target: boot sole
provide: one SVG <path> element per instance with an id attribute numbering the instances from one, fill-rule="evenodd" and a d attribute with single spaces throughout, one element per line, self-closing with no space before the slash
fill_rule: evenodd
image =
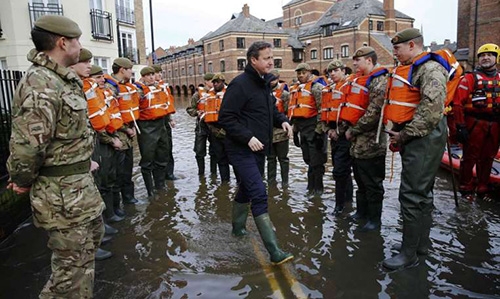
<path id="1" fill-rule="evenodd" d="M 285 263 L 294 259 L 294 256 L 292 255 L 278 262 L 272 262 L 272 265 L 277 266 Z"/>
<path id="2" fill-rule="evenodd" d="M 389 267 L 382 263 L 383 267 L 384 267 L 389 270 L 394 271 L 402 270 L 411 268 L 415 267 L 419 265 L 419 259 L 417 258 L 415 262 L 408 265 L 395 268 Z"/>

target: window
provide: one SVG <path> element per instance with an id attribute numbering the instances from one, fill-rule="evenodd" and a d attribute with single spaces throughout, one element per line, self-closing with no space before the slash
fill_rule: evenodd
<path id="1" fill-rule="evenodd" d="M 246 48 L 245 45 L 245 38 L 239 37 L 237 37 L 237 48 L 241 49 L 244 48 L 242 49 Z"/>
<path id="2" fill-rule="evenodd" d="M 281 40 L 282 39 L 273 39 L 273 44 L 275 48 L 280 48 L 282 47 Z"/>
<path id="3" fill-rule="evenodd" d="M 331 24 L 327 26 L 324 26 L 323 29 L 323 35 L 326 36 L 331 36 L 333 35 L 333 31 L 336 29 L 337 25 L 338 24 Z"/>
<path id="4" fill-rule="evenodd" d="M 185 67 L 181 68 L 181 76 L 185 76 L 185 68 L 183 68 Z"/>
<path id="5" fill-rule="evenodd" d="M 171 78 L 172 78 L 172 70 L 168 70 L 168 77 Z"/>
<path id="6" fill-rule="evenodd" d="M 278 69 L 282 68 L 282 59 L 274 59 L 274 68 Z"/>
<path id="7" fill-rule="evenodd" d="M 240 71 L 245 69 L 246 63 L 246 59 L 245 59 L 239 58 L 241 59 L 237 59 L 237 69 Z"/>
<path id="8" fill-rule="evenodd" d="M 347 45 L 342 45 L 341 48 L 341 57 L 346 58 L 344 57 L 349 57 L 349 46 Z"/>
<path id="9" fill-rule="evenodd" d="M 208 72 L 212 72 L 213 74 L 213 67 L 212 62 L 209 62 L 208 65 Z"/>
<path id="10" fill-rule="evenodd" d="M 313 60 L 317 59 L 317 50 L 311 50 L 310 55 L 310 59 Z"/>
<path id="11" fill-rule="evenodd" d="M 112 29 L 112 16 L 109 12 L 94 8 L 90 10 L 91 24 L 91 29 L 92 37 L 97 40 L 106 40 L 111 41 L 113 40 Z"/>
<path id="12" fill-rule="evenodd" d="M 382 21 L 377 21 L 377 31 L 384 31 L 384 22 Z"/>
<path id="13" fill-rule="evenodd" d="M 293 56 L 293 62 L 301 62 L 303 58 L 303 54 L 302 49 L 294 49 L 292 50 Z"/>
<path id="14" fill-rule="evenodd" d="M 226 61 L 222 60 L 220 62 L 220 72 L 225 72 L 225 62 Z"/>
<path id="15" fill-rule="evenodd" d="M 121 50 L 120 57 L 125 57 L 129 59 L 134 63 L 138 63 L 138 59 L 137 50 L 135 47 L 135 32 L 124 32 L 122 29 L 120 41 L 121 45 Z"/>
<path id="16" fill-rule="evenodd" d="M 301 16 L 297 16 L 299 17 L 295 17 L 294 22 L 296 26 L 298 26 L 302 24 L 302 20 Z"/>
<path id="17" fill-rule="evenodd" d="M 333 48 L 327 48 L 323 49 L 323 59 L 332 59 L 333 57 Z"/>
<path id="18" fill-rule="evenodd" d="M 367 46 L 369 45 L 365 42 L 364 41 L 363 46 Z"/>
<path id="19" fill-rule="evenodd" d="M 202 75 L 203 73 L 203 68 L 202 64 L 198 64 L 198 74 Z"/>
<path id="20" fill-rule="evenodd" d="M 5 57 L 1 57 L 0 60 L 0 70 L 7 70 L 8 68 L 7 61 Z"/>
<path id="21" fill-rule="evenodd" d="M 193 75 L 193 67 L 191 64 L 188 68 L 188 75 L 191 76 Z"/>
<path id="22" fill-rule="evenodd" d="M 207 54 L 211 54 L 212 50 L 211 47 L 211 43 L 208 43 L 207 46 Z"/>
<path id="23" fill-rule="evenodd" d="M 220 51 L 224 51 L 224 40 L 219 40 L 219 49 Z"/>
<path id="24" fill-rule="evenodd" d="M 369 30 L 373 30 L 373 22 L 371 19 L 369 22 Z"/>
<path id="25" fill-rule="evenodd" d="M 118 22 L 134 25 L 135 23 L 134 5 L 132 0 L 116 0 L 115 3 L 116 14 L 117 14 L 116 18 Z"/>
<path id="26" fill-rule="evenodd" d="M 93 63 L 96 65 L 100 66 L 105 74 L 109 74 L 109 65 L 108 61 L 109 61 L 107 57 L 102 57 L 94 56 L 93 59 Z"/>
<path id="27" fill-rule="evenodd" d="M 63 8 L 59 1 L 60 0 L 31 0 L 29 4 L 29 10 L 31 26 L 33 26 L 34 22 L 39 18 L 44 15 L 63 15 Z"/>
<path id="28" fill-rule="evenodd" d="M 175 77 L 178 77 L 178 69 L 175 69 Z"/>

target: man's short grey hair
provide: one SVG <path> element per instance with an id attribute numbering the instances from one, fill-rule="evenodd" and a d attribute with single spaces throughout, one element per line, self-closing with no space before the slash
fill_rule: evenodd
<path id="1" fill-rule="evenodd" d="M 259 53 L 260 51 L 268 48 L 272 48 L 272 46 L 270 43 L 263 41 L 257 41 L 253 43 L 252 43 L 248 49 L 247 54 L 247 63 L 249 64 L 251 63 L 251 59 L 252 57 L 257 58 L 259 57 Z"/>

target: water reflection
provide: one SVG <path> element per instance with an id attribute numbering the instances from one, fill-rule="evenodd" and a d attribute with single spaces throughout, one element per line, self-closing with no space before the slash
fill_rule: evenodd
<path id="1" fill-rule="evenodd" d="M 169 181 L 165 189 L 148 200 L 138 166 L 134 168 L 134 181 L 136 185 L 136 196 L 142 200 L 142 205 L 126 206 L 127 219 L 115 226 L 121 231 L 112 242 L 103 247 L 115 253 L 113 258 L 97 263 L 95 298 L 362 298 L 418 298 L 439 297 L 460 298 L 465 297 L 486 298 L 500 295 L 500 207 L 498 203 L 461 203 L 457 210 L 454 205 L 450 174 L 440 171 L 436 180 L 434 223 L 431 232 L 433 246 L 427 257 L 420 257 L 420 265 L 406 271 L 386 272 L 379 263 L 394 254 L 390 247 L 401 240 L 401 223 L 397 198 L 401 166 L 398 155 L 387 154 L 387 179 L 384 183 L 386 190 L 380 233 L 360 233 L 355 229 L 359 226 L 345 217 L 334 217 L 334 182 L 331 176 L 331 164 L 327 165 L 325 177 L 325 193 L 320 197 L 310 198 L 306 196 L 306 167 L 302 161 L 300 149 L 290 144 L 290 186 L 284 190 L 280 184 L 269 186 L 269 208 L 281 248 L 296 255 L 294 262 L 281 267 L 270 267 L 268 257 L 252 218 L 248 218 L 249 235 L 240 239 L 231 236 L 231 201 L 236 191 L 235 178 L 228 184 L 221 184 L 219 178 L 208 175 L 199 178 L 193 150 L 195 120 L 184 112 L 189 98 L 178 98 L 175 119 L 178 125 L 173 130 L 176 181 Z M 0 293 L 2 298 L 36 298 L 50 273 L 50 255 L 45 246 L 46 238 L 43 231 L 26 226 L 14 234 L 9 246 L 0 247 Z M 346 213 L 352 211 L 352 206 L 346 206 Z"/>

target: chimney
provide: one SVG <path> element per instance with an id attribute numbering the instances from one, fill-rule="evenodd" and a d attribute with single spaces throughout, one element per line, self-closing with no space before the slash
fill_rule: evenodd
<path id="1" fill-rule="evenodd" d="M 450 45 L 451 42 L 450 39 L 446 39 L 445 38 L 444 43 L 445 46 Z"/>
<path id="2" fill-rule="evenodd" d="M 396 33 L 396 24 L 395 15 L 394 0 L 384 0 L 383 3 L 384 10 L 385 14 L 385 21 L 384 28 L 387 34 L 391 37 Z"/>
<path id="3" fill-rule="evenodd" d="M 248 18 L 250 17 L 249 6 L 246 4 L 245 3 L 242 9 L 242 12 L 245 17 Z"/>

